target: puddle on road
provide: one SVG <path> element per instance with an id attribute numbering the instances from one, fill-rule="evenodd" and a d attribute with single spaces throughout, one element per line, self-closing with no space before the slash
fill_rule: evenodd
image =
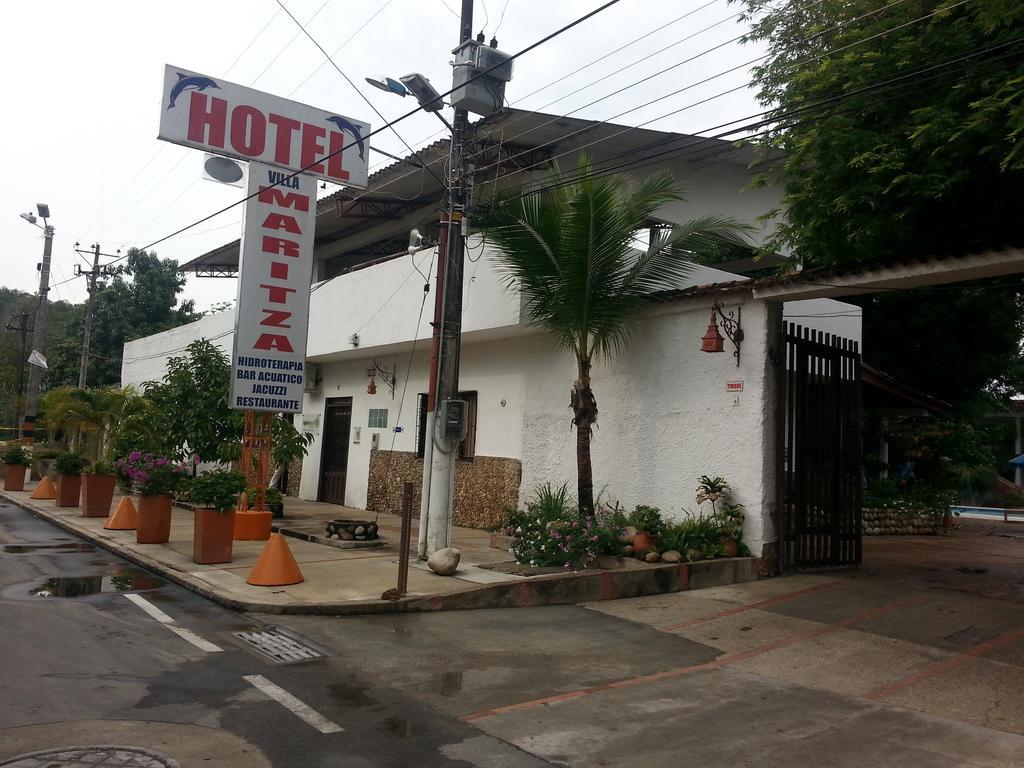
<path id="1" fill-rule="evenodd" d="M 122 568 L 116 573 L 105 575 L 67 577 L 67 576 L 48 578 L 43 584 L 29 588 L 29 594 L 40 598 L 63 597 L 71 598 L 80 597 L 101 593 L 109 593 L 152 590 L 163 587 L 167 582 L 144 571 L 132 568 Z"/>
<path id="2" fill-rule="evenodd" d="M 414 726 L 409 720 L 399 717 L 389 717 L 379 723 L 379 729 L 387 732 L 401 738 L 408 738 L 414 736 Z"/>
<path id="3" fill-rule="evenodd" d="M 78 542 L 73 543 L 51 544 L 37 544 L 5 545 L 1 548 L 3 552 L 9 554 L 23 554 L 37 552 L 44 552 L 48 550 L 54 550 L 80 552 L 92 552 L 96 551 L 96 547 L 90 544 Z"/>

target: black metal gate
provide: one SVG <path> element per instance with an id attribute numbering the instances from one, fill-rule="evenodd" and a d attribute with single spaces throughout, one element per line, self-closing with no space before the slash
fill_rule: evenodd
<path id="1" fill-rule="evenodd" d="M 785 350 L 780 398 L 784 404 L 782 430 L 781 493 L 779 541 L 781 569 L 815 568 L 855 565 L 861 563 L 862 427 L 859 348 L 856 342 L 784 322 Z"/>

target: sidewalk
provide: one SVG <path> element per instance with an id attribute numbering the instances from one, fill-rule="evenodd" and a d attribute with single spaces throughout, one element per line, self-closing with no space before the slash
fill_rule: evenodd
<path id="1" fill-rule="evenodd" d="M 490 548 L 490 534 L 481 530 L 454 527 L 451 544 L 463 553 L 456 576 L 439 577 L 414 557 L 410 562 L 407 596 L 397 601 L 380 600 L 381 594 L 397 584 L 400 517 L 384 513 L 377 517 L 383 544 L 373 547 L 341 548 L 335 540 L 323 541 L 328 519 L 374 519 L 372 512 L 287 497 L 284 518 L 274 521 L 274 529 L 282 531 L 306 581 L 291 586 L 259 587 L 246 584 L 246 578 L 264 548 L 264 541 L 234 541 L 232 563 L 202 566 L 192 561 L 193 517 L 191 510 L 174 507 L 168 544 L 137 544 L 134 531 L 104 530 L 105 518 L 85 518 L 78 507 L 57 507 L 53 501 L 29 499 L 34 486 L 22 492 L 2 491 L 0 497 L 152 572 L 219 603 L 235 609 L 271 613 L 349 614 L 566 604 L 658 593 L 756 579 L 756 562 L 751 557 L 675 565 L 649 565 L 628 559 L 618 571 L 591 570 L 526 577 L 480 567 L 513 562 L 508 552 Z M 417 525 L 413 525 L 411 550 L 415 553 Z M 112 507 L 121 499 L 116 494 Z"/>

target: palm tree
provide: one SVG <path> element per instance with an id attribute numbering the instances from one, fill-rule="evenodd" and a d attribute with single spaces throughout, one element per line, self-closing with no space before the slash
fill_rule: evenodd
<path id="1" fill-rule="evenodd" d="M 524 194 L 502 193 L 492 200 L 483 218 L 487 238 L 494 244 L 507 287 L 521 296 L 529 322 L 545 329 L 559 347 L 574 354 L 578 372 L 569 397 L 576 434 L 579 510 L 584 515 L 594 515 L 594 494 L 590 444 L 598 413 L 597 402 L 591 387 L 591 367 L 596 356 L 615 357 L 657 292 L 678 288 L 693 267 L 693 260 L 712 258 L 724 250 L 747 246 L 742 234 L 747 228 L 730 219 L 709 216 L 652 232 L 647 247 L 638 245 L 638 237 L 646 233 L 659 209 L 669 203 L 682 200 L 682 190 L 668 172 L 657 172 L 638 182 L 622 175 L 595 175 L 585 155 L 580 157 L 578 172 L 568 184 L 560 179 L 543 191 Z"/>
<path id="2" fill-rule="evenodd" d="M 72 387 L 64 387 L 47 392 L 43 402 L 47 426 L 53 432 L 61 430 L 68 436 L 72 448 L 80 450 L 87 447 L 87 452 L 93 460 L 111 461 L 118 447 L 116 443 L 128 435 L 145 443 L 155 438 L 154 428 L 156 413 L 152 403 L 132 387 L 83 389 Z"/>

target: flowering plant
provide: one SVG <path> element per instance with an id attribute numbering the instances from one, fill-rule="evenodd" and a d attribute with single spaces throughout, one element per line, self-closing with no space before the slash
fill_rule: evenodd
<path id="1" fill-rule="evenodd" d="M 189 465 L 182 463 L 176 463 L 167 458 L 137 451 L 133 451 L 126 457 L 118 460 L 115 464 L 118 475 L 131 484 L 140 495 L 146 496 L 173 493 L 182 487 L 191 471 Z M 194 456 L 192 461 L 198 464 L 198 457 Z"/>
<path id="2" fill-rule="evenodd" d="M 511 551 L 518 563 L 543 567 L 586 568 L 600 553 L 600 524 L 592 518 L 581 516 L 569 496 L 566 485 L 554 490 L 549 485 L 538 487 L 523 511 L 514 512 L 508 520 L 514 536 Z"/>

